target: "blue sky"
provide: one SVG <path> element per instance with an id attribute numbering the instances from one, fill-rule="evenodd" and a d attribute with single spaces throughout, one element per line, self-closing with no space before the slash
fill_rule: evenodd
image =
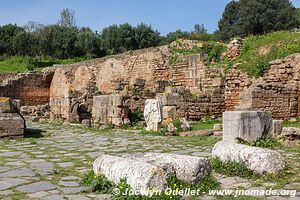
<path id="1" fill-rule="evenodd" d="M 105 27 L 114 23 L 118 24 L 126 22 L 135 25 L 141 22 L 144 22 L 151 25 L 156 29 L 163 34 L 179 29 L 186 30 L 192 30 L 194 24 L 204 24 L 207 29 L 212 33 L 217 27 L 217 23 L 221 16 L 225 6 L 230 0 L 0 0 L 0 24 L 15 23 L 19 25 L 23 25 L 30 21 L 36 21 L 45 24 L 57 23 L 59 16 L 59 12 L 64 8 L 69 8 L 75 11 L 77 24 L 79 26 L 86 26 L 90 27 L 94 30 L 100 30 Z M 295 7 L 300 7 L 300 0 L 292 0 Z"/>

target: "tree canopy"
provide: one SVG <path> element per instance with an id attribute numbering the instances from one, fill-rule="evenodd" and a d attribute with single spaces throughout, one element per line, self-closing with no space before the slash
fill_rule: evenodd
<path id="1" fill-rule="evenodd" d="M 268 33 L 273 31 L 284 30 L 289 30 L 298 27 L 299 23 L 297 19 L 296 10 L 292 4 L 289 0 L 242 0 L 238 1 L 232 1 L 226 5 L 222 18 L 219 22 L 219 31 L 221 35 L 222 39 L 229 39 L 236 36 L 240 36 L 243 37 L 251 34 L 256 35 Z"/>

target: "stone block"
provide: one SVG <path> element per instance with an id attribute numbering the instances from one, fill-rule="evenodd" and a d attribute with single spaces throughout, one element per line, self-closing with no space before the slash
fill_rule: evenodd
<path id="1" fill-rule="evenodd" d="M 157 190 L 163 190 L 167 188 L 167 184 L 166 180 L 167 176 L 164 170 L 154 165 L 136 160 L 107 155 L 102 155 L 96 159 L 93 164 L 93 170 L 96 175 L 104 175 L 109 180 L 115 183 L 119 183 L 122 178 L 126 178 L 127 182 L 132 188 L 134 190 L 139 192 L 143 195 L 147 195 L 147 192 L 154 188 Z"/>
<path id="2" fill-rule="evenodd" d="M 123 96 L 118 94 L 111 94 L 109 97 L 109 106 L 118 107 L 122 107 L 123 103 Z"/>
<path id="3" fill-rule="evenodd" d="M 9 98 L 1 97 L 0 98 L 0 113 L 11 113 L 12 111 L 11 100 Z"/>
<path id="4" fill-rule="evenodd" d="M 163 106 L 163 119 L 171 118 L 175 118 L 177 117 L 177 113 L 176 106 Z"/>
<path id="5" fill-rule="evenodd" d="M 200 157 L 183 155 L 172 154 L 162 153 L 148 153 L 141 156 L 126 156 L 126 158 L 134 159 L 140 161 L 149 163 L 159 167 L 165 170 L 168 175 L 174 175 L 180 180 L 191 183 L 199 183 L 202 179 L 210 174 L 211 170 L 210 164 L 208 159 Z"/>
<path id="6" fill-rule="evenodd" d="M 156 99 L 147 99 L 145 103 L 144 116 L 147 126 L 146 130 L 151 131 L 159 131 L 161 126 L 162 118 L 162 106 L 160 101 Z"/>
<path id="7" fill-rule="evenodd" d="M 214 132 L 213 130 L 197 130 L 195 131 L 191 131 L 183 132 L 179 133 L 180 136 L 185 137 L 200 136 L 211 136 L 215 133 Z"/>
<path id="8" fill-rule="evenodd" d="M 23 118 L 17 113 L 0 113 L 0 138 L 7 137 L 19 137 L 24 135 L 25 122 Z"/>
<path id="9" fill-rule="evenodd" d="M 267 112 L 253 111 L 228 111 L 223 113 L 223 140 L 225 141 L 234 142 L 238 138 L 250 141 L 254 141 L 263 136 L 263 135 L 267 135 L 271 133 L 272 125 L 272 119 L 271 114 Z"/>
<path id="10" fill-rule="evenodd" d="M 285 165 L 285 161 L 283 157 L 277 152 L 269 149 L 250 146 L 239 144 L 223 141 L 219 141 L 214 147 L 212 151 L 212 157 L 218 158 L 223 162 L 229 162 L 234 161 L 245 164 L 249 169 L 253 170 L 258 173 L 262 174 L 269 173 L 277 173 L 284 169 Z"/>
<path id="11" fill-rule="evenodd" d="M 89 119 L 85 119 L 81 121 L 81 124 L 82 128 L 90 128 L 91 126 L 91 120 Z"/>
<path id="12" fill-rule="evenodd" d="M 273 120 L 272 123 L 272 128 L 271 132 L 273 136 L 276 136 L 281 135 L 283 128 L 283 122 L 285 121 L 281 120 Z"/>
<path id="13" fill-rule="evenodd" d="M 172 93 L 168 94 L 164 93 L 161 93 L 157 94 L 156 98 L 161 101 L 162 105 L 165 106 L 174 106 L 179 105 L 180 97 L 181 96 L 177 93 Z"/>

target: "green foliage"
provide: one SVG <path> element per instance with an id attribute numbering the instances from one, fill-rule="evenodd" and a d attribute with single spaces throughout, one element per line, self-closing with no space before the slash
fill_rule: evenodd
<path id="1" fill-rule="evenodd" d="M 183 47 L 176 47 L 171 47 L 171 55 L 170 64 L 176 64 L 178 61 L 178 56 L 181 55 L 185 55 L 194 54 L 203 53 L 208 55 L 210 61 L 219 61 L 222 53 L 226 51 L 228 49 L 227 48 L 224 44 L 217 42 L 209 41 L 211 42 L 203 42 L 203 46 L 201 47 L 193 46 L 192 49 L 188 49 Z M 179 43 L 179 46 L 180 46 L 180 42 L 178 40 L 177 43 Z"/>
<path id="2" fill-rule="evenodd" d="M 285 120 L 284 123 L 284 127 L 295 127 L 300 128 L 300 118 L 299 117 L 295 118 L 298 120 L 295 122 L 290 122 L 289 120 Z"/>
<path id="3" fill-rule="evenodd" d="M 247 73 L 251 76 L 258 77 L 263 75 L 269 68 L 269 62 L 273 60 L 280 59 L 294 53 L 300 53 L 300 33 L 298 32 L 280 31 L 264 35 L 258 36 L 250 36 L 245 39 L 241 52 L 240 56 L 236 60 L 225 63 L 227 64 L 240 63 L 239 68 Z M 222 65 L 222 62 L 218 63 Z"/>
<path id="4" fill-rule="evenodd" d="M 223 162 L 218 158 L 214 158 L 210 161 L 212 169 L 216 172 L 223 174 L 227 176 L 238 176 L 244 178 L 250 179 L 254 182 L 252 183 L 259 185 L 260 183 L 267 182 L 272 182 L 276 184 L 273 188 L 281 188 L 288 183 L 289 183 L 289 179 L 294 175 L 294 172 L 292 172 L 289 165 L 283 170 L 277 174 L 266 174 L 262 175 L 254 172 L 254 171 L 249 169 L 242 163 L 234 162 L 236 161 L 230 162 Z"/>
<path id="5" fill-rule="evenodd" d="M 129 118 L 132 124 L 135 124 L 144 119 L 144 115 L 142 110 L 139 108 L 135 110 L 131 110 L 130 108 L 128 115 Z"/>
<path id="6" fill-rule="evenodd" d="M 114 184 L 109 181 L 106 177 L 102 176 L 96 176 L 92 170 L 91 171 L 85 174 L 84 175 L 82 179 L 82 184 L 90 187 L 93 192 L 97 191 L 97 192 L 105 194 L 106 193 L 110 193 L 111 189 L 114 185 Z"/>
<path id="7" fill-rule="evenodd" d="M 222 122 L 217 120 L 216 120 L 209 117 L 207 117 L 202 120 L 197 122 L 194 122 L 189 125 L 191 125 L 191 129 L 192 131 L 199 130 L 204 130 L 213 129 L 214 124 L 217 124 Z"/>
<path id="8" fill-rule="evenodd" d="M 266 148 L 274 149 L 277 148 L 282 147 L 281 142 L 276 139 L 271 137 L 265 136 L 264 136 L 254 141 L 249 141 L 239 138 L 237 138 L 238 142 L 241 144 L 243 144 L 251 146 Z"/>
<path id="9" fill-rule="evenodd" d="M 139 133 L 143 135 L 151 135 L 162 136 L 166 135 L 162 132 L 160 131 L 151 131 L 143 130 Z"/>
<path id="10" fill-rule="evenodd" d="M 160 41 L 160 37 L 158 32 L 153 30 L 152 27 L 145 24 L 139 24 L 136 28 L 127 23 L 118 25 L 115 24 L 110 26 L 103 29 L 101 33 L 101 44 L 106 50 L 108 54 L 114 54 L 121 53 L 127 51 L 154 46 L 158 45 Z"/>
<path id="11" fill-rule="evenodd" d="M 173 124 L 176 129 L 176 132 L 179 133 L 183 131 L 181 127 L 181 123 L 182 124 L 180 120 L 181 119 L 175 118 L 177 119 L 173 119 Z"/>
<path id="12" fill-rule="evenodd" d="M 229 39 L 236 36 L 240 36 L 244 37 L 252 34 L 257 35 L 268 33 L 273 31 L 286 30 L 290 30 L 294 28 L 298 28 L 299 24 L 296 13 L 296 10 L 293 6 L 289 0 L 241 0 L 237 1 L 231 1 L 226 7 L 221 20 L 219 22 L 219 29 L 222 39 Z"/>
<path id="13" fill-rule="evenodd" d="M 183 190 L 186 188 L 190 188 L 191 190 L 195 190 L 199 189 L 201 192 L 202 193 L 210 191 L 208 190 L 219 189 L 220 187 L 220 183 L 211 175 L 204 177 L 199 183 L 195 184 L 188 183 L 184 181 L 179 180 L 176 176 L 172 176 L 168 177 L 167 182 L 169 187 L 173 190 Z"/>
<path id="14" fill-rule="evenodd" d="M 245 178 L 250 178 L 255 174 L 254 171 L 253 171 L 249 169 L 243 164 L 236 162 L 226 162 L 224 163 L 217 158 L 213 158 L 210 163 L 213 170 L 219 173 L 225 174 L 229 176 L 237 176 Z"/>
<path id="15" fill-rule="evenodd" d="M 0 56 L 0 73 L 7 73 L 22 72 L 38 70 L 40 68 L 51 66 L 55 64 L 69 64 L 86 60 L 86 58 L 76 58 L 60 60 L 54 60 L 48 57 L 44 57 L 40 59 L 36 59 L 31 57 L 25 56 L 14 56 L 12 57 Z"/>

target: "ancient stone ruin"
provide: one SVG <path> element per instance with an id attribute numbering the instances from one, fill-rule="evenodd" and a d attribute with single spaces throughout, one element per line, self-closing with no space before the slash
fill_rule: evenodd
<path id="1" fill-rule="evenodd" d="M 19 137 L 23 137 L 24 133 L 25 126 L 25 122 L 23 118 L 19 113 L 20 106 L 19 101 L 6 98 L 0 97 L 0 138 L 8 137 L 11 138 Z"/>

